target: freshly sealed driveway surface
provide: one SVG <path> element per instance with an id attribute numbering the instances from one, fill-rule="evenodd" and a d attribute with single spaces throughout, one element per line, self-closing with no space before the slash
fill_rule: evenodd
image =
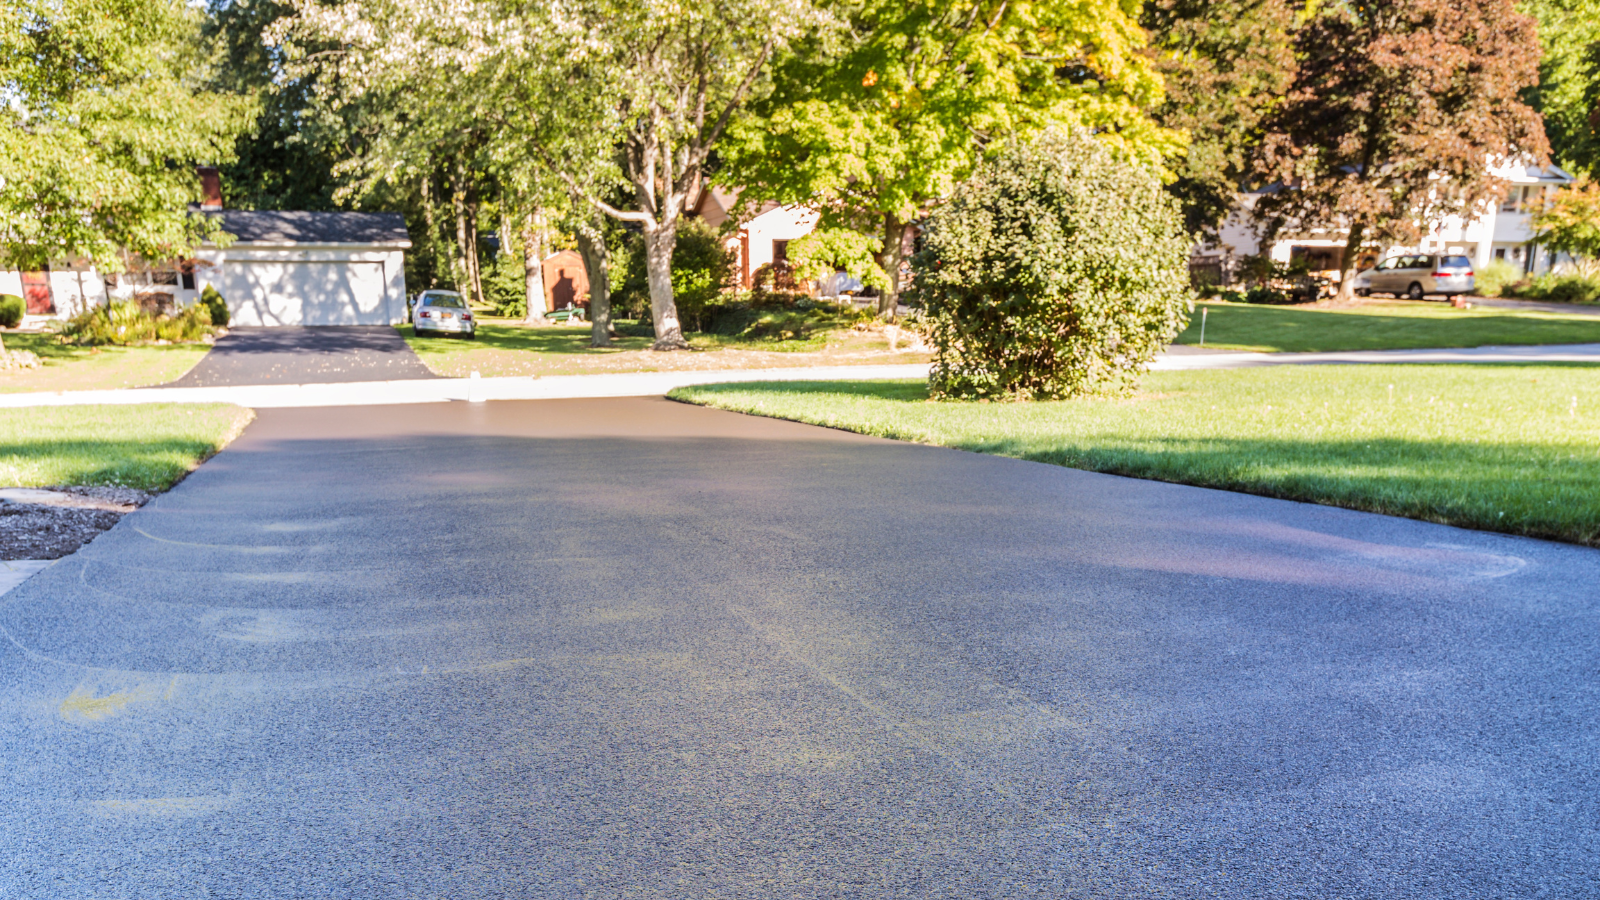
<path id="1" fill-rule="evenodd" d="M 305 384 L 403 380 L 435 377 L 391 326 L 278 326 L 233 328 L 221 338 L 193 369 L 167 387 L 206 387 L 281 384 Z"/>
<path id="2" fill-rule="evenodd" d="M 1600 881 L 1597 551 L 917 446 L 640 398 L 265 411 L 235 445 L 95 542 L 0 598 L 0 895 L 9 898 L 1020 898 L 1592 898 Z"/>

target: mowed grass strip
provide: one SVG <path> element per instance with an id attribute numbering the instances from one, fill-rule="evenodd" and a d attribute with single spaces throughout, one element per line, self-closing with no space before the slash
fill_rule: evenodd
<path id="1" fill-rule="evenodd" d="M 673 399 L 887 437 L 1116 474 L 1253 493 L 1468 527 L 1600 546 L 1600 368 L 1584 366 L 1312 366 L 1150 373 L 1132 398 L 1029 403 L 931 402 L 921 382 L 779 383 L 712 385 L 675 390 Z"/>
<path id="2" fill-rule="evenodd" d="M 1218 302 L 1199 303 L 1187 328 L 1175 343 L 1197 345 L 1200 341 L 1203 309 L 1205 313 L 1205 346 L 1209 348 L 1267 352 L 1324 352 L 1362 350 L 1451 348 L 1503 345 L 1538 345 L 1600 342 L 1600 315 L 1569 314 L 1490 308 L 1456 309 L 1443 302 L 1371 301 L 1353 308 L 1278 307 Z"/>
<path id="3" fill-rule="evenodd" d="M 0 409 L 0 486 L 115 485 L 154 491 L 163 491 L 229 443 L 254 417 L 252 410 L 228 404 L 150 404 Z"/>
<path id="4" fill-rule="evenodd" d="M 0 370 L 0 393 L 38 392 L 130 388 L 163 384 L 177 379 L 194 367 L 210 348 L 203 344 L 181 344 L 164 346 L 102 347 L 81 347 L 62 344 L 56 335 L 47 333 L 8 333 L 2 337 L 7 350 L 30 350 L 40 357 L 42 366 L 32 369 Z"/>

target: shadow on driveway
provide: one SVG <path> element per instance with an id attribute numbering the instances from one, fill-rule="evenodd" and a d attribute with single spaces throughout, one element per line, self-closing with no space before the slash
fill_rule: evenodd
<path id="1" fill-rule="evenodd" d="M 275 384 L 305 384 L 424 379 L 436 377 L 391 326 L 274 326 L 232 328 L 192 370 L 166 387 L 200 387 Z"/>

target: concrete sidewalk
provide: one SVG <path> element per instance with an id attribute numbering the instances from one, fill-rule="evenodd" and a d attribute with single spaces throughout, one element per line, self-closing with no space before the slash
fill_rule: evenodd
<path id="1" fill-rule="evenodd" d="M 104 404 L 189 403 L 232 403 L 252 408 L 389 405 L 467 401 L 601 398 L 662 395 L 682 385 L 760 381 L 798 381 L 926 378 L 927 364 L 907 365 L 856 366 L 688 371 L 567 376 L 433 379 L 320 384 L 179 388 L 155 388 L 0 395 L 0 408 Z"/>
<path id="2" fill-rule="evenodd" d="M 129 389 L 0 395 L 0 408 L 109 404 L 184 403 L 232 403 L 252 408 L 272 408 L 383 405 L 498 400 L 575 399 L 662 395 L 678 387 L 702 384 L 771 381 L 817 381 L 926 378 L 928 364 L 683 371 L 564 376 L 433 379 L 314 384 Z M 1161 355 L 1150 367 L 1154 371 L 1199 370 L 1285 365 L 1340 364 L 1542 363 L 1567 362 L 1600 364 L 1600 343 L 1544 346 L 1312 353 L 1272 353 L 1194 352 L 1193 347 Z"/>

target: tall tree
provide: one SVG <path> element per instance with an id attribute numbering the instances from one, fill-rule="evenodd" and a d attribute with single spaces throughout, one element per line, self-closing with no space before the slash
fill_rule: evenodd
<path id="1" fill-rule="evenodd" d="M 1600 177 L 1600 0 L 1525 0 L 1522 7 L 1537 18 L 1544 55 L 1540 67 L 1540 83 L 1530 94 L 1531 104 L 1542 113 L 1554 160 L 1570 171 Z"/>
<path id="2" fill-rule="evenodd" d="M 199 198 L 195 164 L 230 159 L 234 137 L 248 124 L 249 106 L 238 98 L 193 88 L 202 63 L 195 49 L 200 16 L 177 0 L 14 0 L 0 6 L 0 179 L 0 265 L 32 268 L 65 258 L 84 256 L 106 271 L 121 270 L 123 249 L 154 259 L 187 255 L 213 224 L 186 214 L 187 204 Z"/>
<path id="3" fill-rule="evenodd" d="M 1142 15 L 1165 85 L 1166 97 L 1154 115 L 1166 127 L 1185 132 L 1190 139 L 1184 154 L 1171 165 L 1176 174 L 1168 189 L 1181 201 L 1186 227 L 1191 234 L 1212 234 L 1235 206 L 1240 186 L 1249 176 L 1252 156 L 1262 137 L 1261 120 L 1285 92 L 1295 67 L 1290 35 L 1294 15 L 1287 0 L 1154 0 L 1146 4 Z"/>
<path id="4" fill-rule="evenodd" d="M 311 60 L 319 68 L 338 72 L 336 102 L 383 94 L 399 116 L 429 124 L 402 133 L 388 127 L 376 139 L 394 146 L 373 159 L 414 158 L 430 148 L 429 136 L 474 123 L 493 140 L 522 146 L 571 190 L 604 214 L 637 225 L 644 234 L 656 350 L 687 348 L 673 297 L 670 266 L 678 224 L 712 149 L 762 77 L 773 53 L 815 19 L 806 0 L 684 0 L 670 4 L 639 3 L 634 0 L 466 0 L 376 0 L 322 5 L 312 0 L 297 0 L 297 33 L 310 40 L 332 40 L 339 49 Z M 631 186 L 631 202 L 619 205 L 605 199 L 617 180 Z"/>
<path id="5" fill-rule="evenodd" d="M 236 94 L 251 101 L 257 110 L 253 126 L 239 136 L 235 145 L 235 158 L 221 166 L 223 199 L 229 208 L 287 210 L 330 210 L 336 207 L 333 196 L 339 184 L 333 173 L 334 165 L 352 149 L 341 141 L 345 131 L 318 117 L 311 103 L 312 84 L 287 72 L 282 50 L 263 38 L 276 22 L 294 11 L 285 0 L 211 0 L 201 37 L 211 52 L 210 86 L 216 90 Z"/>
<path id="6" fill-rule="evenodd" d="M 1145 112 L 1162 100 L 1161 82 L 1134 17 L 1140 6 L 1131 0 L 1085 0 L 1076 3 L 1013 0 L 837 0 L 829 9 L 844 26 L 842 33 L 824 33 L 794 47 L 776 67 L 773 87 L 732 130 L 717 180 L 744 190 L 746 199 L 811 204 L 823 212 L 823 228 L 851 228 L 876 239 L 878 264 L 887 276 L 878 311 L 888 318 L 895 314 L 907 226 L 967 177 L 984 157 L 1015 139 L 1056 123 L 1083 125 L 1136 157 L 1157 158 L 1181 149 L 1180 137 L 1154 124 Z"/>
<path id="7" fill-rule="evenodd" d="M 1414 241 L 1427 225 L 1450 215 L 1470 215 L 1503 192 L 1505 183 L 1490 168 L 1495 163 L 1545 160 L 1548 147 L 1537 113 L 1519 99 L 1520 92 L 1536 83 L 1539 49 L 1533 19 L 1517 11 L 1514 0 L 1347 0 L 1312 6 L 1315 11 L 1294 35 L 1298 65 L 1288 95 L 1262 122 L 1266 137 L 1257 156 L 1257 176 L 1285 187 L 1262 197 L 1255 209 L 1270 231 L 1279 227 L 1348 229 L 1338 296 L 1347 299 L 1353 294 L 1350 273 L 1360 247 L 1375 240 Z"/>
<path id="8" fill-rule="evenodd" d="M 774 54 L 817 20 L 806 0 L 694 0 L 662 5 L 616 0 L 589 0 L 573 4 L 565 33 L 577 36 L 572 43 L 547 46 L 557 52 L 557 64 L 544 67 L 553 77 L 546 85 L 561 102 L 545 107 L 545 118 L 531 115 L 532 139 L 550 166 L 602 213 L 642 229 L 656 350 L 686 348 L 673 291 L 672 264 L 678 229 L 688 199 L 701 186 L 706 162 L 736 113 L 750 99 Z M 612 163 L 632 189 L 632 204 L 614 205 L 585 182 L 585 174 L 603 158 Z M 572 115 L 576 105 L 579 120 L 593 129 L 589 141 L 553 140 L 553 135 L 572 136 L 571 124 L 558 121 Z"/>

